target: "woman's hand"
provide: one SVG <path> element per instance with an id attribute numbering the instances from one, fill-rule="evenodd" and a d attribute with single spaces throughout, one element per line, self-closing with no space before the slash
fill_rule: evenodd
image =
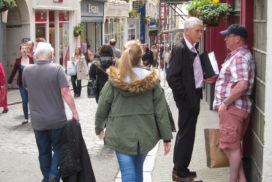
<path id="1" fill-rule="evenodd" d="M 164 155 L 166 155 L 170 152 L 171 146 L 171 142 L 167 142 L 165 143 L 164 141 Z"/>
<path id="2" fill-rule="evenodd" d="M 99 134 L 98 136 L 100 140 L 103 140 L 105 136 L 105 133 L 103 129 Z"/>

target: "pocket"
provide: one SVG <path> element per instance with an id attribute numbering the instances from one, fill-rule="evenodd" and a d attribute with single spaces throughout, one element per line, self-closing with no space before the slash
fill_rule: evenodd
<path id="1" fill-rule="evenodd" d="M 222 142 L 231 143 L 236 142 L 238 138 L 237 130 L 237 126 L 233 126 L 235 125 L 231 126 L 223 126 L 220 130 L 220 139 Z"/>

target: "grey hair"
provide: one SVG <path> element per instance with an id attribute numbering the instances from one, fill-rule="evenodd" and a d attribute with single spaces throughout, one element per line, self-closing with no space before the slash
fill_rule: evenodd
<path id="1" fill-rule="evenodd" d="M 52 58 L 54 52 L 54 48 L 52 47 L 50 43 L 44 42 L 39 42 L 35 51 L 34 56 L 35 59 L 38 60 L 42 58 L 47 58 L 48 60 Z"/>
<path id="2" fill-rule="evenodd" d="M 184 21 L 184 29 L 191 29 L 195 26 L 193 25 L 203 25 L 203 24 L 202 20 L 199 19 L 195 17 L 190 17 Z"/>

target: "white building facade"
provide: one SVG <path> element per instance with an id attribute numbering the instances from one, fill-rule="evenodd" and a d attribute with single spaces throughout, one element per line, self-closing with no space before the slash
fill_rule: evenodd
<path id="1" fill-rule="evenodd" d="M 15 61 L 16 57 L 20 56 L 20 49 L 19 51 L 20 44 L 31 40 L 36 43 L 38 40 L 44 39 L 52 44 L 55 50 L 55 62 L 65 66 L 65 64 L 70 58 L 73 53 L 74 45 L 76 45 L 78 40 L 73 35 L 73 27 L 80 22 L 80 18 L 78 14 L 79 0 L 18 0 L 17 3 L 18 7 L 8 10 L 6 29 L 6 42 L 7 58 L 6 63 L 7 67 L 6 69 L 7 75 L 9 75 Z"/>

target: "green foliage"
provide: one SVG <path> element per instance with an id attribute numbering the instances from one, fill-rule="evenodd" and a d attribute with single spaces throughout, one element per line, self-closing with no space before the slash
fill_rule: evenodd
<path id="1" fill-rule="evenodd" d="M 83 33 L 84 29 L 84 27 L 80 24 L 75 26 L 74 27 L 74 32 L 73 32 L 75 37 L 76 37 Z"/>
<path id="2" fill-rule="evenodd" d="M 3 12 L 4 11 L 10 8 L 14 8 L 17 7 L 17 4 L 15 0 L 0 0 L 0 8 Z"/>
<path id="3" fill-rule="evenodd" d="M 230 14 L 232 11 L 232 9 L 230 5 L 226 3 L 219 3 L 219 0 L 215 1 L 217 0 L 209 1 L 211 0 L 192 0 L 194 1 L 190 1 L 187 9 L 188 9 L 190 15 L 193 16 L 200 18 L 202 21 L 203 19 L 203 23 L 209 25 L 217 25 L 225 16 L 230 15 Z"/>
<path id="4" fill-rule="evenodd" d="M 133 9 L 129 11 L 129 17 L 134 18 L 140 17 L 140 13 L 138 11 L 134 9 Z"/>

